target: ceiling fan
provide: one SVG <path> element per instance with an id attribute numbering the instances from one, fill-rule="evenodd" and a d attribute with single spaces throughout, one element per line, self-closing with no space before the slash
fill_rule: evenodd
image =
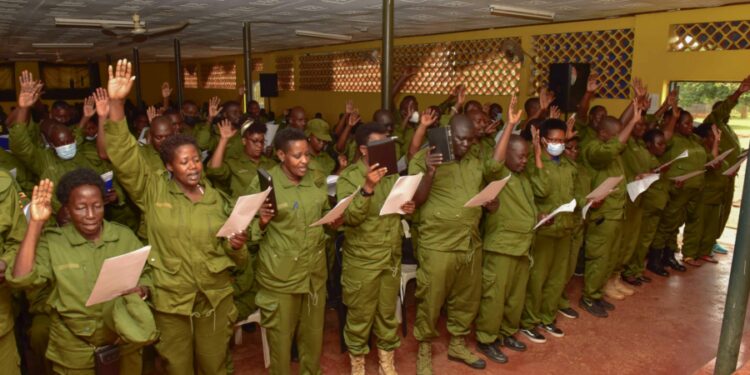
<path id="1" fill-rule="evenodd" d="M 87 28 L 96 27 L 100 28 L 103 34 L 120 39 L 130 38 L 130 40 L 119 43 L 119 45 L 125 45 L 133 43 L 139 43 L 152 38 L 179 32 L 190 24 L 186 21 L 161 27 L 151 28 L 146 27 L 145 21 L 141 20 L 140 14 L 135 13 L 132 17 L 130 21 L 126 21 L 86 19 L 72 19 L 55 17 L 55 24 L 58 26 L 83 27 Z M 129 28 L 132 29 L 126 32 L 119 33 L 114 30 L 118 28 Z"/>
<path id="2" fill-rule="evenodd" d="M 500 48 L 502 54 L 504 58 L 511 62 L 516 61 L 523 63 L 526 55 L 527 56 L 533 59 L 534 58 L 530 54 L 523 50 L 520 43 L 513 39 L 506 39 L 502 41 Z"/>

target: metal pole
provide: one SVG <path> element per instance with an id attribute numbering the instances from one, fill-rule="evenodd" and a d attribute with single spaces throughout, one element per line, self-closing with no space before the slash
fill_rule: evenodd
<path id="1" fill-rule="evenodd" d="M 741 343 L 750 287 L 750 279 L 747 274 L 750 269 L 750 234 L 748 230 L 750 226 L 750 205 L 746 204 L 741 206 L 727 294 L 719 344 L 714 372 L 715 375 L 728 375 L 735 372 Z M 744 203 L 750 203 L 750 164 L 746 165 L 742 197 Z"/>
<path id="2" fill-rule="evenodd" d="M 382 0 L 382 50 L 381 73 L 381 108 L 389 110 L 391 105 L 392 79 L 392 57 L 393 35 L 394 11 L 394 4 L 395 0 Z"/>
<path id="3" fill-rule="evenodd" d="M 250 100 L 253 100 L 252 83 L 252 71 L 253 65 L 251 55 L 251 47 L 252 43 L 251 38 L 251 22 L 244 22 L 243 31 L 243 45 L 244 67 L 245 101 L 246 101 L 245 106 L 246 110 L 249 109 Z"/>
<path id="4" fill-rule="evenodd" d="M 177 101 L 177 106 L 179 107 L 182 105 L 184 97 L 184 92 L 183 75 L 181 59 L 180 41 L 178 39 L 174 39 L 174 54 L 176 74 Z"/>
<path id="5" fill-rule="evenodd" d="M 133 50 L 133 67 L 134 69 L 133 73 L 137 78 L 135 81 L 136 106 L 139 109 L 143 109 L 142 103 L 142 94 L 141 81 L 142 83 L 140 65 L 139 50 L 136 46 Z"/>

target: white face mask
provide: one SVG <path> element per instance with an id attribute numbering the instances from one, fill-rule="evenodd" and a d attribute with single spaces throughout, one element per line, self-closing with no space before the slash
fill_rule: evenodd
<path id="1" fill-rule="evenodd" d="M 414 123 L 419 123 L 420 118 L 419 113 L 418 111 L 414 111 L 410 117 L 409 122 Z"/>
<path id="2" fill-rule="evenodd" d="M 550 155 L 555 156 L 559 156 L 563 153 L 565 149 L 565 145 L 564 144 L 556 143 L 548 143 L 547 146 L 547 151 Z"/>
<path id="3" fill-rule="evenodd" d="M 85 136 L 85 139 L 88 141 L 92 141 L 96 139 L 98 137 L 95 135 L 93 136 Z"/>
<path id="4" fill-rule="evenodd" d="M 73 143 L 65 145 L 59 147 L 55 147 L 56 154 L 62 159 L 65 160 L 69 160 L 74 158 L 76 154 L 77 148 L 76 143 Z"/>

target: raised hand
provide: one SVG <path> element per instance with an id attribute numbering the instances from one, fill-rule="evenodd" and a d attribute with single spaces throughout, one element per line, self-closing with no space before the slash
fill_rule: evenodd
<path id="1" fill-rule="evenodd" d="M 18 106 L 21 108 L 31 108 L 39 99 L 44 84 L 40 81 L 34 81 L 32 73 L 24 70 L 19 78 L 21 88 L 18 100 Z"/>
<path id="2" fill-rule="evenodd" d="M 749 91 L 750 91 L 750 76 L 748 76 L 741 82 L 739 87 L 738 90 L 741 94 L 743 94 Z"/>
<path id="3" fill-rule="evenodd" d="M 633 116 L 631 120 L 634 123 L 638 123 L 642 118 L 642 111 L 639 105 L 639 98 L 637 97 L 633 99 L 633 104 L 634 108 L 633 112 Z"/>
<path id="4" fill-rule="evenodd" d="M 106 118 L 109 114 L 109 99 L 108 94 L 106 89 L 100 87 L 95 90 L 93 97 L 95 105 L 96 112 L 98 116 L 102 119 Z"/>
<path id="5" fill-rule="evenodd" d="M 351 128 L 355 126 L 361 120 L 358 108 L 354 108 L 350 114 L 347 120 L 347 126 Z"/>
<path id="6" fill-rule="evenodd" d="M 30 220 L 38 222 L 46 222 L 52 214 L 52 207 L 51 203 L 52 199 L 54 184 L 49 179 L 45 179 L 33 188 L 32 199 L 29 210 L 30 214 Z"/>
<path id="7" fill-rule="evenodd" d="M 462 84 L 457 87 L 457 96 L 456 107 L 459 108 L 465 103 L 466 97 L 466 87 Z"/>
<path id="8" fill-rule="evenodd" d="M 229 139 L 234 136 L 237 132 L 237 129 L 233 127 L 231 123 L 228 119 L 223 119 L 218 125 L 219 130 L 221 139 Z"/>
<path id="9" fill-rule="evenodd" d="M 83 115 L 85 118 L 89 118 L 93 117 L 94 114 L 96 114 L 95 105 L 95 100 L 93 96 L 89 96 L 84 99 L 83 108 Z"/>
<path id="10" fill-rule="evenodd" d="M 209 120 L 214 118 L 219 114 L 223 107 L 219 106 L 221 102 L 220 98 L 217 96 L 215 96 L 209 99 L 208 114 Z"/>
<path id="11" fill-rule="evenodd" d="M 601 86 L 599 79 L 599 75 L 596 73 L 591 73 L 588 78 L 587 83 L 587 92 L 594 93 L 598 92 Z"/>
<path id="12" fill-rule="evenodd" d="M 647 95 L 647 88 L 643 83 L 641 79 L 637 77 L 636 76 L 633 80 L 632 86 L 636 97 L 642 97 L 646 95 Z"/>
<path id="13" fill-rule="evenodd" d="M 531 127 L 532 139 L 532 143 L 535 151 L 538 155 L 541 151 L 540 132 L 540 131 L 537 127 L 533 126 Z"/>
<path id="14" fill-rule="evenodd" d="M 245 87 L 245 83 L 244 80 L 242 85 L 238 87 L 237 92 L 238 90 L 238 96 L 241 97 L 245 95 L 246 91 Z"/>
<path id="15" fill-rule="evenodd" d="M 574 112 L 568 119 L 566 123 L 566 140 L 569 140 L 573 138 L 578 134 L 575 130 L 575 123 L 576 115 Z"/>
<path id="16" fill-rule="evenodd" d="M 162 98 L 169 98 L 171 95 L 173 91 L 168 82 L 163 82 L 163 84 L 161 86 L 161 92 Z"/>
<path id="17" fill-rule="evenodd" d="M 539 96 L 540 106 L 542 110 L 548 109 L 551 103 L 552 103 L 553 99 L 551 96 L 551 92 L 546 88 L 542 88 L 539 93 Z"/>
<path id="18" fill-rule="evenodd" d="M 721 139 L 722 132 L 714 123 L 711 127 L 711 130 L 714 137 L 714 144 L 719 144 Z"/>
<path id="19" fill-rule="evenodd" d="M 108 71 L 109 75 L 108 88 L 108 93 L 111 100 L 124 100 L 129 93 L 136 77 L 132 75 L 132 68 L 131 63 L 126 60 L 128 59 L 122 59 L 117 62 L 116 68 L 113 72 L 113 66 L 109 66 Z"/>
<path id="20" fill-rule="evenodd" d="M 364 191 L 370 195 L 375 187 L 386 174 L 388 171 L 387 167 L 379 167 L 379 162 L 369 166 L 367 175 L 365 183 L 363 187 Z"/>
<path id="21" fill-rule="evenodd" d="M 439 117 L 437 111 L 429 107 L 423 111 L 420 117 L 420 121 L 419 126 L 425 128 L 437 122 Z"/>
<path id="22" fill-rule="evenodd" d="M 355 107 L 354 108 L 354 104 L 352 100 L 347 100 L 345 106 L 345 114 L 351 114 Z"/>
<path id="23" fill-rule="evenodd" d="M 513 94 L 509 105 L 508 112 L 508 124 L 511 128 L 510 129 L 514 127 L 520 122 L 523 111 L 522 109 L 516 109 L 518 104 L 518 100 L 517 95 Z"/>
<path id="24" fill-rule="evenodd" d="M 146 111 L 149 123 L 149 124 L 152 122 L 154 118 L 158 116 L 157 109 L 153 106 L 149 106 Z"/>
<path id="25" fill-rule="evenodd" d="M 553 105 L 553 106 L 550 107 L 549 116 L 549 118 L 554 119 L 559 119 L 561 116 L 561 112 L 558 106 Z"/>

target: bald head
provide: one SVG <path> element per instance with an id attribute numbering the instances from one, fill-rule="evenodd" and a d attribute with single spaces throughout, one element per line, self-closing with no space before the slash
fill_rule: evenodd
<path id="1" fill-rule="evenodd" d="M 511 170 L 516 173 L 521 173 L 525 168 L 528 161 L 528 143 L 523 137 L 514 134 L 510 137 L 505 159 L 505 165 Z"/>
<path id="2" fill-rule="evenodd" d="M 610 116 L 604 116 L 600 122 L 598 128 L 598 134 L 599 138 L 603 141 L 607 141 L 617 136 L 621 132 L 622 128 L 622 124 L 620 120 L 614 117 Z"/>
<path id="3" fill-rule="evenodd" d="M 304 108 L 300 106 L 296 106 L 290 110 L 289 121 L 289 126 L 296 129 L 304 131 L 307 120 L 306 119 L 306 114 Z"/>
<path id="4" fill-rule="evenodd" d="M 373 115 L 373 121 L 385 127 L 389 136 L 392 133 L 394 124 L 394 117 L 391 112 L 385 109 L 378 109 Z"/>
<path id="5" fill-rule="evenodd" d="M 158 152 L 161 148 L 161 145 L 165 139 L 172 135 L 177 133 L 172 123 L 172 120 L 167 116 L 157 116 L 152 120 L 148 135 L 149 142 Z"/>
<path id="6" fill-rule="evenodd" d="M 461 114 L 452 117 L 449 123 L 451 130 L 451 138 L 455 156 L 459 161 L 467 153 L 472 145 L 476 143 L 477 134 L 476 133 L 476 129 L 472 121 L 468 116 Z"/>

